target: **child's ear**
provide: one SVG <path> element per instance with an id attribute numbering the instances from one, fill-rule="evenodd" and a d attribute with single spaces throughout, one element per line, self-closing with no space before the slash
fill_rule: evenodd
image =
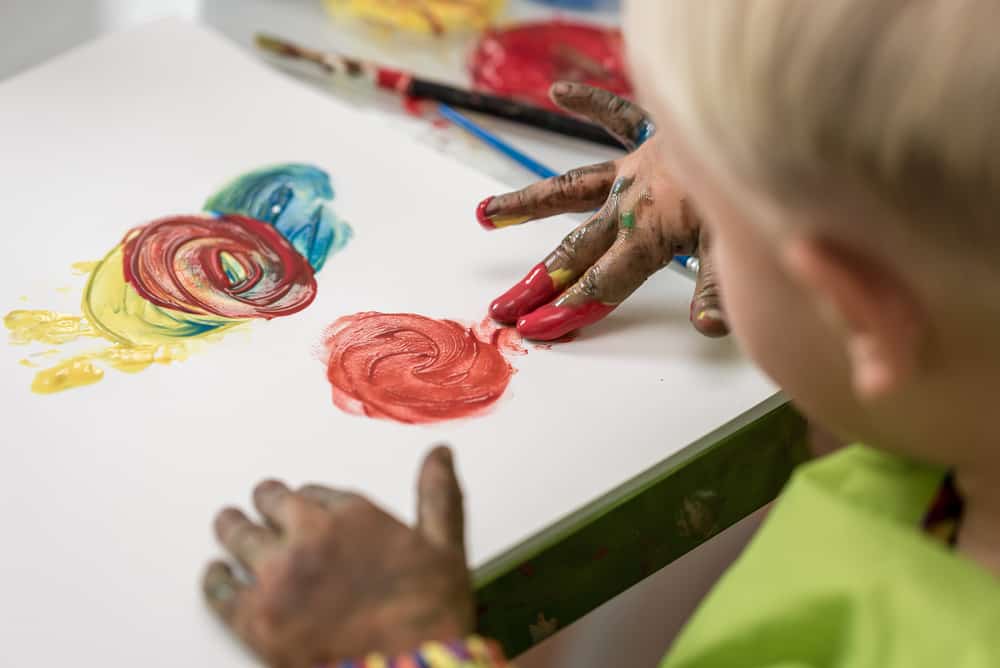
<path id="1" fill-rule="evenodd" d="M 834 243 L 813 238 L 798 237 L 786 242 L 781 255 L 787 270 L 816 300 L 822 311 L 822 315 L 841 331 L 856 393 L 863 399 L 876 399 L 890 394 L 906 383 L 918 370 L 926 330 L 923 310 L 909 287 L 891 267 L 859 252 Z"/>

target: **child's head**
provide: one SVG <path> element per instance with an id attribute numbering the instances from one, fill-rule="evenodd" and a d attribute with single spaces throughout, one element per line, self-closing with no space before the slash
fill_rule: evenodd
<path id="1" fill-rule="evenodd" d="M 673 175 L 694 199 L 711 231 L 723 297 L 732 329 L 747 350 L 805 410 L 845 436 L 954 466 L 994 456 L 981 445 L 993 436 L 989 420 L 1000 376 L 1000 261 L 1000 145 L 1000 43 L 995 34 L 999 13 L 993 0 L 632 0 L 627 8 L 626 33 L 641 100 L 653 112 Z"/>

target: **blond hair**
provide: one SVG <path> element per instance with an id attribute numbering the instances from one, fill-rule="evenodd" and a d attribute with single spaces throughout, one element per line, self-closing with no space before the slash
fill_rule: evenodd
<path id="1" fill-rule="evenodd" d="M 646 71 L 650 92 L 669 109 L 671 123 L 702 160 L 786 201 L 816 201 L 829 196 L 831 185 L 858 187 L 899 212 L 939 243 L 994 252 L 1000 249 L 1000 229 L 994 220 L 1000 208 L 1000 38 L 997 34 L 999 2 L 987 0 L 632 0 L 628 10 L 628 39 L 633 63 Z"/>

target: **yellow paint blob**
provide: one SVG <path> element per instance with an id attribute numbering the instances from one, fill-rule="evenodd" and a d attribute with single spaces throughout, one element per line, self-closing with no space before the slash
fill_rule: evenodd
<path id="1" fill-rule="evenodd" d="M 501 228 L 518 225 L 522 224 L 532 219 L 532 215 L 518 214 L 520 215 L 493 216 L 489 217 L 490 222 L 494 225 L 495 228 Z"/>
<path id="2" fill-rule="evenodd" d="M 339 15 L 347 15 L 376 25 L 419 33 L 438 35 L 459 30 L 481 30 L 487 27 L 505 4 L 504 0 L 325 0 L 325 7 L 335 18 Z"/>
<path id="3" fill-rule="evenodd" d="M 9 312 L 4 318 L 4 326 L 9 330 L 11 342 L 18 344 L 41 343 L 62 345 L 86 338 L 106 339 L 105 348 L 74 355 L 36 373 L 30 389 L 37 393 L 48 394 L 93 384 L 101 380 L 107 366 L 125 373 L 137 373 L 154 364 L 166 364 L 187 359 L 197 339 L 211 339 L 245 321 L 182 313 L 158 307 L 144 300 L 123 277 L 123 248 L 119 245 L 101 262 L 74 263 L 73 269 L 79 273 L 88 272 L 89 277 L 82 301 L 83 316 L 52 311 L 20 309 Z M 33 359 L 61 354 L 59 350 L 51 349 L 30 354 L 19 362 L 24 366 L 34 368 L 43 366 Z M 242 268 L 223 257 L 223 263 L 235 280 L 245 280 Z"/>
<path id="4" fill-rule="evenodd" d="M 60 363 L 53 367 L 37 372 L 31 387 L 32 391 L 42 394 L 49 394 L 76 387 L 88 385 L 98 382 L 104 376 L 104 371 L 92 363 L 88 356 L 81 356 L 71 358 Z"/>
<path id="5" fill-rule="evenodd" d="M 562 268 L 564 269 L 559 269 L 549 272 L 550 277 L 555 287 L 561 289 L 569 285 L 572 281 L 573 277 L 573 273 L 568 269 Z"/>
<path id="6" fill-rule="evenodd" d="M 10 332 L 11 342 L 19 344 L 37 342 L 53 344 L 63 344 L 84 337 L 98 336 L 83 317 L 44 310 L 13 310 L 4 317 L 4 325 Z"/>
<path id="7" fill-rule="evenodd" d="M 49 394 L 95 383 L 102 379 L 105 372 L 98 363 L 102 362 L 119 371 L 130 373 L 135 373 L 143 370 L 155 363 L 165 364 L 186 359 L 189 354 L 189 346 L 185 343 L 176 343 L 168 345 L 131 346 L 118 344 L 113 344 L 104 349 L 71 357 L 49 368 L 38 371 L 30 388 L 36 393 Z M 21 360 L 22 365 L 34 367 L 39 366 L 30 360 Z"/>

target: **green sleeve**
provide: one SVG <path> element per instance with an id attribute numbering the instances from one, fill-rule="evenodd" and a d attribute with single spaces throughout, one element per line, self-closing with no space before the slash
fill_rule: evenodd
<path id="1" fill-rule="evenodd" d="M 1000 584 L 991 574 L 923 534 L 919 523 L 942 479 L 942 472 L 857 445 L 804 467 L 798 471 L 755 539 L 698 610 L 663 663 L 661 668 L 942 668 L 994 668 L 1000 665 Z"/>

